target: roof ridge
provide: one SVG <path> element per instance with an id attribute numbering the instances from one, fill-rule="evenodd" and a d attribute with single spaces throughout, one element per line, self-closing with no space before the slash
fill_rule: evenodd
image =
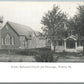
<path id="1" fill-rule="evenodd" d="M 23 26 L 28 27 L 33 31 L 34 31 L 31 27 L 26 25 L 14 22 L 10 21 L 8 21 L 6 22 L 10 24 L 11 23 L 13 23 L 14 24 Z"/>
<path id="2" fill-rule="evenodd" d="M 28 26 L 20 24 L 13 22 L 7 21 L 7 25 L 8 23 L 17 33 L 17 34 L 21 36 L 22 35 L 27 36 L 25 37 L 29 38 L 29 36 L 35 32 L 33 29 Z"/>

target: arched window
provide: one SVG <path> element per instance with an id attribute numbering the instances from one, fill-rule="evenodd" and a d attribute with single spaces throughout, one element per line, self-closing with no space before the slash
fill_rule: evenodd
<path id="1" fill-rule="evenodd" d="M 10 35 L 8 33 L 5 38 L 5 45 L 10 45 Z"/>
<path id="2" fill-rule="evenodd" d="M 14 45 L 15 43 L 14 37 L 12 37 L 11 40 L 11 44 Z"/>

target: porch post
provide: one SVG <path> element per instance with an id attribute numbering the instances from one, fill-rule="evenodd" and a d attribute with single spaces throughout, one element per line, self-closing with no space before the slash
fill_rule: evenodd
<path id="1" fill-rule="evenodd" d="M 64 40 L 64 48 L 66 51 L 66 40 Z"/>
<path id="2" fill-rule="evenodd" d="M 54 50 L 54 47 L 51 41 L 51 50 Z"/>
<path id="3" fill-rule="evenodd" d="M 75 49 L 77 49 L 77 41 L 75 41 Z"/>

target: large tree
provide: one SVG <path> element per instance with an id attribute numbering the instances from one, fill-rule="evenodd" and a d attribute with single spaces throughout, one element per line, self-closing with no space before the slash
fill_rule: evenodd
<path id="1" fill-rule="evenodd" d="M 44 34 L 46 37 L 47 38 L 49 38 L 54 47 L 54 51 L 55 51 L 56 43 L 56 39 L 59 39 L 64 37 L 65 35 L 64 26 L 64 22 L 65 24 L 67 19 L 66 14 L 63 13 L 58 6 L 53 5 L 53 6 L 52 10 L 49 10 L 43 17 L 41 21 L 41 22 L 43 25 L 42 29 Z"/>
<path id="2" fill-rule="evenodd" d="M 82 39 L 83 43 L 83 55 L 84 53 L 84 5 L 80 5 L 79 7 L 78 5 L 78 9 L 77 7 L 78 11 L 77 13 L 73 18 L 73 23 L 71 24 L 74 24 L 74 28 L 75 32 L 78 36 L 78 37 Z"/>

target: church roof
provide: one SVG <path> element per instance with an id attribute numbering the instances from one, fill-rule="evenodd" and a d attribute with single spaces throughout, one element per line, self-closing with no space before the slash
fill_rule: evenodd
<path id="1" fill-rule="evenodd" d="M 8 20 L 7 24 L 9 24 L 15 31 L 18 35 L 23 35 L 27 37 L 28 39 L 33 32 L 34 34 L 34 30 L 28 26 L 23 25 L 12 22 L 9 22 Z"/>

